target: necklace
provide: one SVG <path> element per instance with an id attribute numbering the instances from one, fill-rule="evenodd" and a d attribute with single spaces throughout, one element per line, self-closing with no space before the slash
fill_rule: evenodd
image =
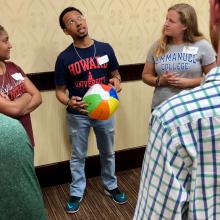
<path id="1" fill-rule="evenodd" d="M 0 73 L 0 76 L 2 76 L 2 84 L 0 88 L 1 88 L 1 91 L 3 90 L 3 87 L 4 87 L 4 78 L 6 78 L 4 76 L 5 75 L 5 69 L 4 66 L 2 66 L 2 64 L 0 64 L 1 73 Z M 3 65 L 4 65 L 4 64 Z"/>
<path id="2" fill-rule="evenodd" d="M 1 65 L 0 64 L 1 71 L 2 69 L 2 74 L 0 74 L 1 78 L 2 78 L 2 82 L 0 88 L 0 92 L 6 94 L 7 94 L 7 88 L 5 88 L 5 76 L 6 72 L 5 74 L 6 70 L 6 67 Z"/>
<path id="3" fill-rule="evenodd" d="M 74 44 L 73 45 L 74 49 L 78 57 L 85 62 L 87 61 L 81 57 L 78 52 Z M 96 49 L 95 42 L 93 42 L 94 54 L 92 59 L 94 60 L 94 59 L 96 55 Z"/>
<path id="4" fill-rule="evenodd" d="M 1 75 L 2 77 L 2 82 L 0 88 L 0 92 L 3 93 L 7 94 L 5 86 L 5 74 Z"/>
<path id="5" fill-rule="evenodd" d="M 0 66 L 1 72 L 0 70 L 0 75 L 4 75 L 6 70 L 5 64 L 2 62 L 0 62 Z"/>

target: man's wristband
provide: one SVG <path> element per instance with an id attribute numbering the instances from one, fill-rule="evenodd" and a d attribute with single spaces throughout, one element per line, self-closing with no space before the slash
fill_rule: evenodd
<path id="1" fill-rule="evenodd" d="M 121 77 L 119 75 L 115 75 L 114 77 L 113 75 L 113 78 L 117 78 L 121 84 Z"/>

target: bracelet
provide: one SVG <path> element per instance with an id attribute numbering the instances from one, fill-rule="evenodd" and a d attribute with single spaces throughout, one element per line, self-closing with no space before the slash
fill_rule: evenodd
<path id="1" fill-rule="evenodd" d="M 66 106 L 69 106 L 69 102 L 70 104 L 71 99 L 68 99 L 67 104 L 66 102 Z"/>
<path id="2" fill-rule="evenodd" d="M 156 82 L 155 86 L 158 87 L 160 86 L 160 76 L 158 76 L 156 80 Z"/>
<path id="3" fill-rule="evenodd" d="M 121 77 L 119 75 L 115 75 L 114 77 L 113 75 L 113 78 L 117 78 L 121 84 Z"/>

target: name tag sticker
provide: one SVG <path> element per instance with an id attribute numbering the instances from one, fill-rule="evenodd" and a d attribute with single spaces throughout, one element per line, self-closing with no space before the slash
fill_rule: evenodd
<path id="1" fill-rule="evenodd" d="M 109 60 L 108 55 L 104 55 L 104 56 L 97 58 L 98 64 L 101 65 L 106 63 L 110 61 Z"/>
<path id="2" fill-rule="evenodd" d="M 11 75 L 15 80 L 19 81 L 20 80 L 24 80 L 24 78 L 21 73 L 15 73 Z"/>
<path id="3" fill-rule="evenodd" d="M 197 54 L 198 52 L 198 47 L 188 46 L 184 46 L 183 51 L 183 53 L 192 54 Z"/>

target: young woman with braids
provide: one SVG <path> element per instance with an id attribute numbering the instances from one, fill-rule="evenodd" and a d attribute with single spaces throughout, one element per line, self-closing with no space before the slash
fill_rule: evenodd
<path id="1" fill-rule="evenodd" d="M 12 47 L 11 43 L 9 41 L 9 37 L 7 32 L 4 27 L 0 25 L 0 113 L 4 114 L 19 120 L 24 127 L 30 139 L 33 147 L 34 146 L 34 142 L 31 122 L 30 113 L 34 110 L 40 105 L 42 101 L 40 92 L 38 90 L 25 74 L 21 68 L 11 61 L 6 61 L 10 59 L 10 51 Z"/>

